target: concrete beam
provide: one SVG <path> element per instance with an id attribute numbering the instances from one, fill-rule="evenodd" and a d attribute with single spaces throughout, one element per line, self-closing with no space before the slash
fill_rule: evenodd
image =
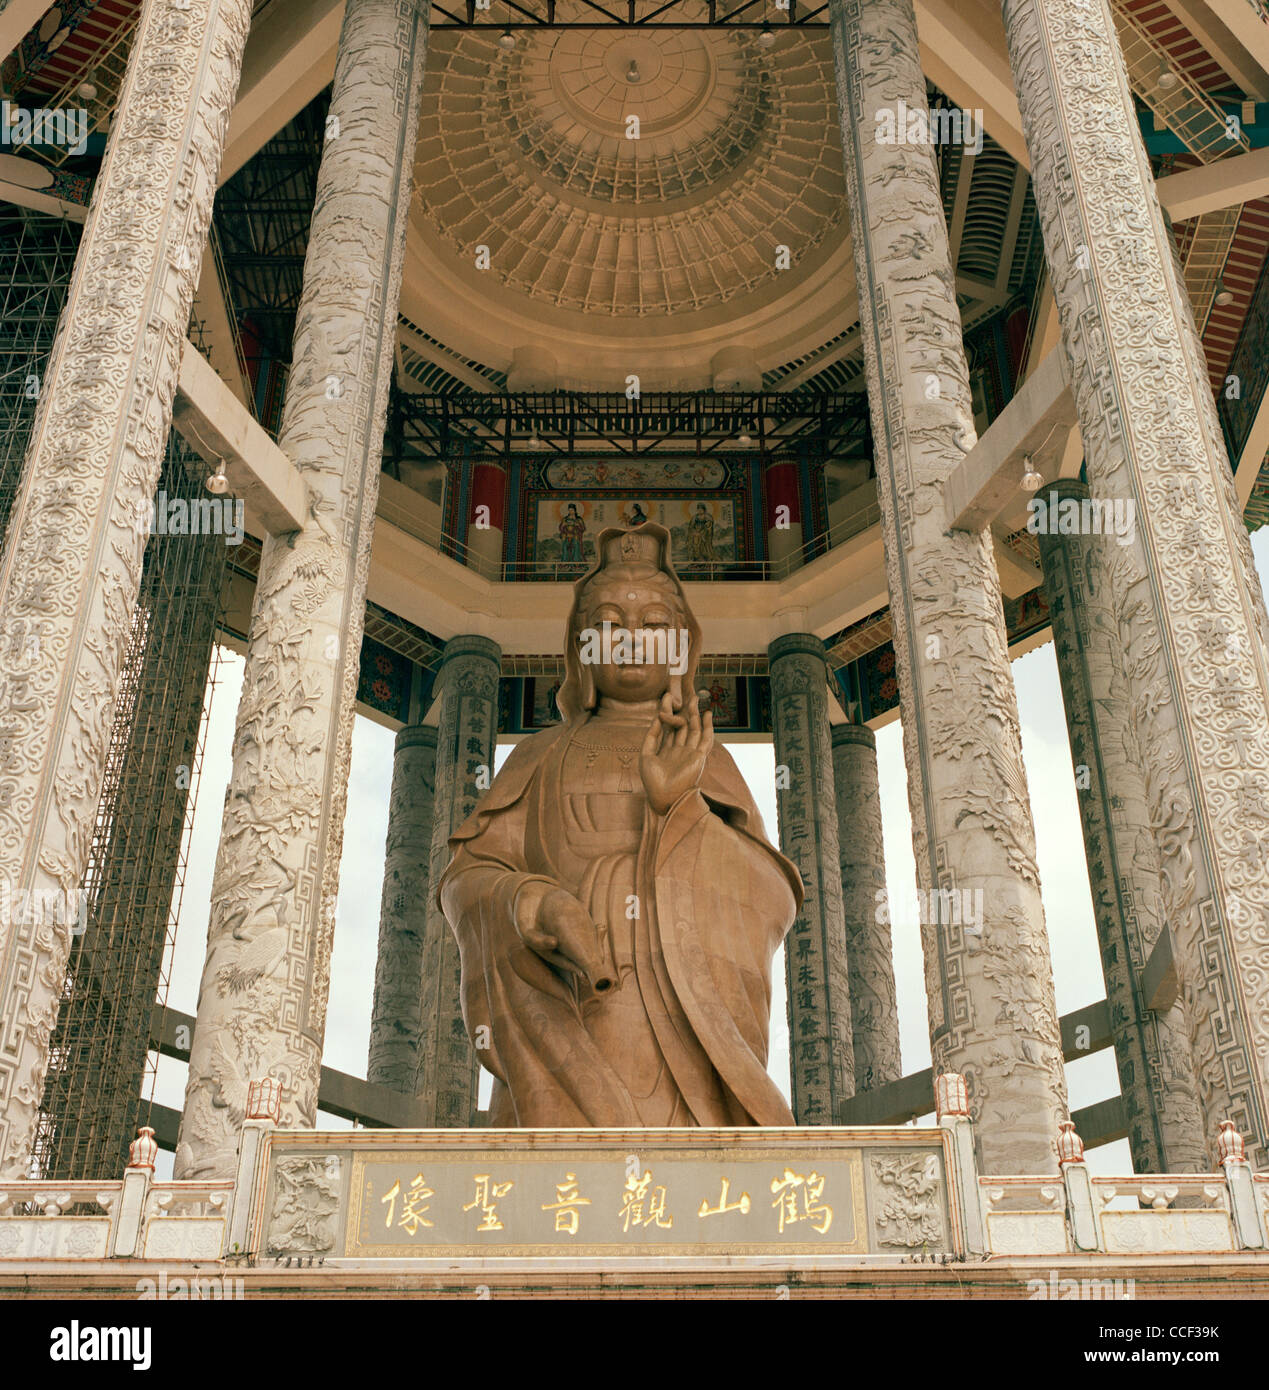
<path id="1" fill-rule="evenodd" d="M 994 527 L 992 537 L 995 560 L 1002 593 L 1009 598 L 1018 598 L 1030 592 L 1042 583 L 1043 577 L 1041 570 L 1007 544 Z"/>
<path id="2" fill-rule="evenodd" d="M 212 242 L 204 252 L 200 273 L 200 279 L 193 302 L 192 315 L 201 324 L 203 345 L 212 366 L 233 395 L 246 409 L 250 408 L 249 387 L 243 376 L 239 359 L 236 333 L 226 302 Z"/>
<path id="3" fill-rule="evenodd" d="M 916 0 L 915 6 L 923 71 L 950 99 L 966 110 L 982 109 L 986 132 L 1024 168 L 1030 167 L 1011 70 L 999 4 L 976 0 Z"/>
<path id="4" fill-rule="evenodd" d="M 345 0 L 278 0 L 252 26 L 244 54 L 241 80 L 231 118 L 220 176 L 222 185 L 333 80 L 336 50 Z"/>
<path id="5" fill-rule="evenodd" d="M 320 1075 L 318 1104 L 320 1109 L 341 1118 L 358 1121 L 368 1127 L 409 1129 L 421 1127 L 421 1113 L 415 1098 L 323 1066 Z M 178 1011 L 154 1005 L 151 1022 L 151 1043 L 162 1055 L 189 1062 L 189 1042 L 193 1036 L 195 1017 Z M 173 1146 L 180 1112 L 162 1107 L 173 1118 L 171 1133 Z M 156 1136 L 163 1147 L 159 1129 L 155 1124 Z"/>
<path id="6" fill-rule="evenodd" d="M 1168 7 L 1181 21 L 1200 45 L 1238 85 L 1247 96 L 1258 101 L 1269 100 L 1269 76 L 1233 33 L 1208 0 L 1164 0 Z M 1223 12 L 1236 7 L 1227 0 L 1217 0 Z"/>
<path id="7" fill-rule="evenodd" d="M 1204 8 L 1212 14 L 1219 12 L 1220 20 L 1232 36 L 1243 48 L 1261 71 L 1269 73 L 1269 25 L 1248 0 L 1203 0 Z"/>
<path id="8" fill-rule="evenodd" d="M 9 0 L 8 4 L 0 8 L 0 60 L 7 58 L 16 49 L 23 38 L 51 7 L 52 0 Z"/>
<path id="9" fill-rule="evenodd" d="M 1269 452 L 1269 389 L 1262 397 L 1239 459 L 1233 462 L 1235 488 L 1241 508 L 1245 507 Z"/>
<path id="10" fill-rule="evenodd" d="M 1059 1018 L 1063 1060 L 1067 1062 L 1076 1061 L 1091 1054 L 1113 1046 L 1109 1007 L 1106 1000 L 1100 1000 Z"/>
<path id="11" fill-rule="evenodd" d="M 950 528 L 976 532 L 988 525 L 1017 498 L 1021 491 L 1022 457 L 1029 452 L 1039 468 L 1043 457 L 1057 454 L 1065 444 L 1070 428 L 1077 422 L 1065 352 L 1059 345 L 1041 362 L 944 485 L 944 500 Z"/>
<path id="12" fill-rule="evenodd" d="M 151 1105 L 149 1111 L 149 1125 L 154 1131 L 154 1138 L 159 1148 L 166 1152 L 174 1152 L 176 1147 L 181 1116 L 181 1112 L 173 1108 L 156 1102 Z M 126 1148 L 121 1159 L 121 1165 L 127 1161 Z"/>
<path id="13" fill-rule="evenodd" d="M 231 493 L 244 499 L 246 528 L 254 535 L 282 535 L 299 529 L 308 513 L 307 489 L 299 472 L 234 395 L 188 339 L 183 346 L 172 424 L 211 467 L 223 459 Z"/>
<path id="14" fill-rule="evenodd" d="M 1122 1096 L 1115 1096 L 1071 1112 L 1071 1117 L 1077 1133 L 1089 1149 L 1127 1138 L 1129 1133 L 1129 1124 L 1127 1110 Z"/>
<path id="15" fill-rule="evenodd" d="M 0 179 L 0 200 L 60 218 L 81 223 L 85 221 L 88 209 L 83 205 L 52 196 L 38 189 L 34 189 Z"/>
<path id="16" fill-rule="evenodd" d="M 904 1124 L 934 1110 L 933 1091 L 934 1079 L 932 1069 L 926 1069 L 869 1091 L 859 1093 L 845 1102 L 843 1123 L 858 1125 Z M 1064 1061 L 1074 1061 L 1113 1046 L 1107 1000 L 1101 1000 L 1060 1018 L 1061 1039 Z"/>
<path id="17" fill-rule="evenodd" d="M 1164 176 L 1156 182 L 1156 189 L 1161 202 L 1174 222 L 1180 222 L 1209 212 L 1221 210 L 1269 195 L 1269 146 Z"/>
<path id="18" fill-rule="evenodd" d="M 1142 994 L 1147 1008 L 1156 1012 L 1163 1012 L 1171 1008 L 1179 995 L 1179 984 L 1173 956 L 1170 929 L 1165 925 L 1140 975 Z"/>

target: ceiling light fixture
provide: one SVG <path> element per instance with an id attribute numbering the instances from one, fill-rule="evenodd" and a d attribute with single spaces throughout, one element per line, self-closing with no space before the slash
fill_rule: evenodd
<path id="1" fill-rule="evenodd" d="M 764 21 L 762 28 L 758 36 L 757 41 L 760 46 L 764 48 L 769 48 L 774 44 L 776 37 L 772 29 L 769 21 Z"/>
<path id="2" fill-rule="evenodd" d="M 512 51 L 516 46 L 517 41 L 515 36 L 508 27 L 503 32 L 498 41 L 499 46 L 503 51 L 508 52 Z"/>
<path id="3" fill-rule="evenodd" d="M 625 79 L 628 83 L 633 84 L 640 82 L 642 77 L 636 61 L 633 57 L 625 74 Z"/>
<path id="4" fill-rule="evenodd" d="M 221 495 L 227 492 L 229 487 L 229 481 L 225 472 L 224 459 L 219 459 L 215 473 L 207 478 L 205 485 L 208 491 L 216 495 Z"/>
<path id="5" fill-rule="evenodd" d="M 1222 278 L 1218 278 L 1214 300 L 1214 305 L 1221 307 L 1227 307 L 1234 302 L 1234 296 L 1233 292 L 1229 290 Z"/>
<path id="6" fill-rule="evenodd" d="M 749 447 L 752 443 L 752 439 L 747 429 L 741 431 L 737 438 L 737 443 L 743 447 Z"/>
<path id="7" fill-rule="evenodd" d="M 1024 468 L 1021 485 L 1024 490 L 1032 493 L 1038 490 L 1043 482 L 1043 476 L 1035 469 L 1031 454 L 1025 454 L 1023 461 Z"/>
<path id="8" fill-rule="evenodd" d="M 90 69 L 84 80 L 79 85 L 77 89 L 77 95 L 87 101 L 95 100 L 99 92 L 98 86 L 94 80 L 96 73 L 95 69 Z"/>
<path id="9" fill-rule="evenodd" d="M 1164 90 L 1170 90 L 1178 85 L 1179 78 L 1165 59 L 1161 63 L 1156 82 L 1158 88 Z"/>

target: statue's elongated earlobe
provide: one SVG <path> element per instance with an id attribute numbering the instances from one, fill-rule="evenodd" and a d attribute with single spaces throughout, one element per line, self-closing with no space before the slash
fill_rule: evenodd
<path id="1" fill-rule="evenodd" d="M 586 710 L 593 710 L 597 702 L 597 692 L 592 667 L 585 663 L 580 663 L 580 681 L 581 707 Z"/>

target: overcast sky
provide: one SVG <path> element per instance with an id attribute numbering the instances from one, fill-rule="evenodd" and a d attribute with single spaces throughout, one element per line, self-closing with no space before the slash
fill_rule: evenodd
<path id="1" fill-rule="evenodd" d="M 1059 1014 L 1065 1014 L 1104 997 L 1072 769 L 1052 642 L 1013 662 Z M 357 1076 L 365 1076 L 394 733 L 358 715 L 356 722 L 323 1064 Z M 222 649 L 218 678 L 210 696 L 209 725 L 168 996 L 170 1007 L 194 1014 L 205 949 L 208 904 L 242 672 L 242 658 Z M 915 877 L 900 724 L 896 721 L 877 733 L 888 896 L 894 905 L 912 901 Z M 905 1075 L 931 1065 L 919 926 L 899 916 L 892 926 L 903 1068 Z M 1108 1049 L 1065 1067 L 1073 1110 L 1119 1092 L 1112 1051 Z M 757 800 L 770 834 L 776 834 L 773 749 L 767 744 L 730 744 L 730 749 Z M 788 1042 L 781 969 L 773 1011 L 771 1074 L 788 1094 Z M 161 1058 L 155 1099 L 179 1109 L 183 1103 L 186 1067 L 180 1062 Z M 1132 1169 L 1126 1140 L 1089 1152 L 1090 1167 L 1099 1174 L 1128 1174 Z M 1251 537 L 1262 584 L 1269 581 L 1269 527 Z M 160 1156 L 159 1177 L 170 1177 L 171 1155 Z M 323 1116 L 331 1128 L 347 1128 L 347 1122 Z"/>

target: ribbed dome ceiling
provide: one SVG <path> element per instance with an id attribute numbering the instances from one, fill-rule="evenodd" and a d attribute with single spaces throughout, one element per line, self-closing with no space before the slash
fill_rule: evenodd
<path id="1" fill-rule="evenodd" d="M 797 263 L 845 218 L 845 202 L 830 50 L 826 36 L 802 37 L 764 50 L 753 33 L 648 29 L 518 31 L 515 50 L 503 52 L 494 33 L 433 34 L 417 155 L 417 185 L 422 214 L 464 260 L 489 247 L 489 274 L 506 287 L 562 308 L 615 317 L 691 312 L 763 289 L 766 297 L 797 280 Z M 792 269 L 777 269 L 777 246 L 787 245 Z M 565 19 L 567 7 L 583 13 L 576 0 L 561 0 L 556 13 Z M 629 117 L 638 117 L 638 139 L 628 138 Z"/>

